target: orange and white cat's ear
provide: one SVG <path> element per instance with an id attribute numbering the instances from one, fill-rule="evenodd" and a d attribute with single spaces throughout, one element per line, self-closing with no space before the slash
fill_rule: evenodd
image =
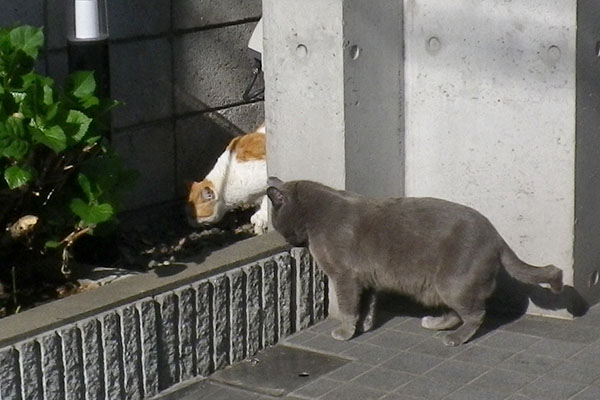
<path id="1" fill-rule="evenodd" d="M 213 201 L 215 198 L 215 194 L 213 190 L 210 187 L 206 186 L 208 187 L 204 187 L 201 192 L 202 199 L 205 201 Z"/>

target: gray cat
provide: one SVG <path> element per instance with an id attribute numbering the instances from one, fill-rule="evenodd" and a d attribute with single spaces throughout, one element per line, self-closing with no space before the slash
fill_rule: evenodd
<path id="1" fill-rule="evenodd" d="M 269 178 L 267 193 L 273 205 L 272 221 L 274 227 L 293 246 L 307 245 L 311 254 L 333 283 L 337 296 L 341 325 L 332 331 L 332 336 L 342 341 L 353 337 L 358 329 L 364 332 L 372 328 L 376 300 L 375 290 L 393 291 L 410 296 L 427 306 L 448 308 L 448 312 L 441 316 L 427 316 L 422 319 L 422 326 L 429 329 L 444 330 L 459 327 L 443 338 L 444 344 L 452 346 L 464 343 L 474 335 L 484 320 L 486 300 L 494 291 L 497 272 L 503 266 L 512 277 L 529 284 L 547 283 L 555 293 L 562 290 L 562 271 L 555 266 L 535 267 L 520 260 L 501 237 L 489 220 L 472 208 L 447 201 L 431 198 L 404 198 L 377 200 L 344 191 L 339 191 L 312 181 L 297 181 L 283 182 L 276 178 Z M 367 306 L 366 315 L 361 319 L 361 297 L 364 293 Z"/>

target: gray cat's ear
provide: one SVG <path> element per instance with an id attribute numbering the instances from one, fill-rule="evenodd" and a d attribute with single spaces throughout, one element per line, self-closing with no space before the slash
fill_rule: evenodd
<path id="1" fill-rule="evenodd" d="M 277 187 L 281 187 L 279 186 L 285 182 L 282 181 L 276 177 L 268 177 L 267 181 L 267 185 L 270 186 Z"/>
<path id="2" fill-rule="evenodd" d="M 285 200 L 285 196 L 283 192 L 277 188 L 273 186 L 270 186 L 267 190 L 267 195 L 271 201 L 275 209 L 279 208 L 284 204 Z"/>

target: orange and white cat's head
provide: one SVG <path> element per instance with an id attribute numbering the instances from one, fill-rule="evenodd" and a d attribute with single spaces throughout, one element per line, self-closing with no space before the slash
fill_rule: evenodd
<path id="1" fill-rule="evenodd" d="M 219 197 L 214 185 L 210 180 L 206 179 L 199 182 L 194 182 L 190 185 L 187 203 L 187 211 L 189 224 L 196 227 L 219 221 L 223 216 L 226 210 L 224 203 Z"/>

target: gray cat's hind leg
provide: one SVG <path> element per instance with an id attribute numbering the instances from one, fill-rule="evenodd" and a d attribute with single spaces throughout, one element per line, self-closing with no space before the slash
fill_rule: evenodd
<path id="1" fill-rule="evenodd" d="M 438 330 L 443 330 L 452 329 L 459 325 L 462 321 L 456 312 L 452 311 L 446 313 L 441 316 L 437 317 L 431 316 L 426 316 L 422 318 L 421 323 L 422 327 L 427 329 Z"/>
<path id="2" fill-rule="evenodd" d="M 349 340 L 356 334 L 356 327 L 360 313 L 360 296 L 362 291 L 359 285 L 347 276 L 341 279 L 335 279 L 335 285 L 339 309 L 339 319 L 342 324 L 331 332 L 332 337 L 338 340 Z"/>
<path id="3" fill-rule="evenodd" d="M 377 305 L 377 295 L 374 290 L 370 290 L 363 293 L 364 299 L 364 314 L 361 325 L 361 332 L 367 332 L 371 330 L 374 326 L 376 303 Z"/>
<path id="4" fill-rule="evenodd" d="M 462 309 L 456 310 L 463 322 L 461 326 L 453 332 L 447 335 L 443 339 L 443 343 L 448 346 L 456 346 L 467 342 L 477 331 L 483 322 L 485 315 L 485 306 L 481 309 L 477 310 L 468 310 Z"/>

